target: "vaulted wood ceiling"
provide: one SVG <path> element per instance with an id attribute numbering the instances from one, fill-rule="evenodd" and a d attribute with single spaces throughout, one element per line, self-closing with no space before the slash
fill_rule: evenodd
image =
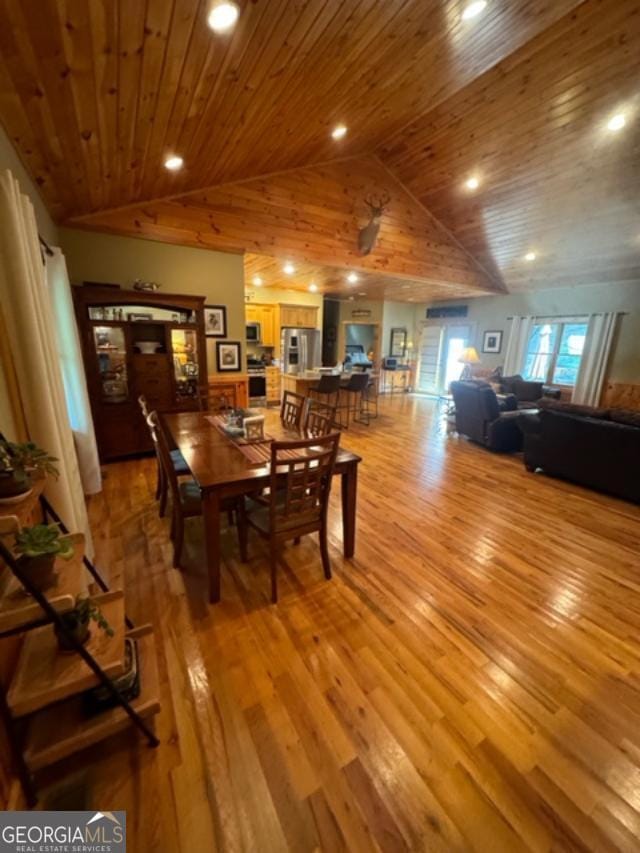
<path id="1" fill-rule="evenodd" d="M 37 10 L 23 0 L 0 0 L 0 118 L 58 222 L 182 243 L 248 251 L 323 267 L 327 289 L 343 292 L 345 268 L 358 267 L 374 292 L 397 298 L 442 298 L 520 288 L 639 278 L 638 237 L 639 8 L 632 0 L 491 0 L 478 18 L 462 20 L 467 0 L 243 0 L 239 23 L 231 36 L 214 35 L 206 26 L 206 0 L 39 0 Z M 392 201 L 383 220 L 379 249 L 365 259 L 356 254 L 357 229 L 366 221 L 364 194 L 385 185 L 393 187 Z M 630 125 L 616 137 L 603 131 L 608 116 L 624 109 Z M 173 175 L 161 166 L 170 152 L 182 155 L 186 168 Z M 348 125 L 348 136 L 337 144 L 328 133 L 337 121 Z M 473 172 L 482 182 L 475 195 L 463 191 L 463 181 Z M 525 266 L 521 259 L 525 251 L 536 251 L 536 263 Z"/>

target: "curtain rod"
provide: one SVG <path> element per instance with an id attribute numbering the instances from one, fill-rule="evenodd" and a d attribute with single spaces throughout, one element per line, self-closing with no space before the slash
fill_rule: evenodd
<path id="1" fill-rule="evenodd" d="M 48 256 L 54 256 L 54 252 L 48 244 L 39 233 L 38 238 L 39 236 L 39 241 L 45 252 Z"/>
<path id="2" fill-rule="evenodd" d="M 542 314 L 534 314 L 533 317 L 544 319 L 553 319 L 554 315 Z M 586 312 L 576 316 L 591 316 L 595 314 L 603 314 L 609 312 Z M 627 311 L 617 311 L 611 312 L 619 316 L 627 316 L 631 313 Z M 515 316 L 507 316 L 506 320 L 513 320 Z M 570 316 L 566 314 L 562 314 L 560 315 L 555 315 L 556 316 Z M 521 314 L 516 316 L 522 316 Z"/>

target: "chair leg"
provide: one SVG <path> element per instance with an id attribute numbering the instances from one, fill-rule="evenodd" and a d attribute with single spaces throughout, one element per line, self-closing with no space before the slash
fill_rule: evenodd
<path id="1" fill-rule="evenodd" d="M 180 514 L 176 514 L 176 526 L 174 544 L 174 568 L 182 569 L 181 561 L 184 536 L 184 517 Z"/>
<path id="2" fill-rule="evenodd" d="M 160 484 L 159 482 L 160 490 L 159 517 L 161 518 L 165 517 L 168 493 L 168 487 L 166 475 L 162 469 L 160 475 Z"/>
<path id="3" fill-rule="evenodd" d="M 325 578 L 330 580 L 332 576 L 330 560 L 329 556 L 327 538 L 327 531 L 326 524 L 323 524 L 319 532 L 320 549 Z"/>
<path id="4" fill-rule="evenodd" d="M 238 504 L 238 507 L 236 512 L 238 532 L 239 546 L 241 562 L 246 563 L 248 560 L 248 526 L 246 518 L 246 510 L 244 497 L 240 497 Z"/>
<path id="5" fill-rule="evenodd" d="M 275 540 L 270 540 L 270 559 L 271 581 L 271 600 L 274 604 L 278 602 L 277 581 L 277 546 Z"/>
<path id="6" fill-rule="evenodd" d="M 160 499 L 162 488 L 162 480 L 163 470 L 160 462 L 158 458 L 156 458 L 157 468 L 157 479 L 155 497 L 156 501 Z"/>

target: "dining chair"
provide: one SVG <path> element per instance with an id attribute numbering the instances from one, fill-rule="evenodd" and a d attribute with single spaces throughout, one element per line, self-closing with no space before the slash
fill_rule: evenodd
<path id="1" fill-rule="evenodd" d="M 198 405 L 200 411 L 207 411 L 211 413 L 218 414 L 231 408 L 233 409 L 237 408 L 236 386 L 231 385 L 211 383 L 198 388 Z"/>
<path id="2" fill-rule="evenodd" d="M 172 463 L 166 432 L 159 421 L 157 412 L 153 411 L 149 415 L 147 421 L 151 430 L 155 434 L 161 461 L 172 497 L 172 517 L 170 535 L 173 545 L 174 553 L 173 564 L 175 568 L 182 568 L 181 562 L 184 539 L 184 525 L 186 519 L 202 515 L 202 504 L 200 488 L 194 479 L 179 481 Z M 226 512 L 232 521 L 235 510 L 238 529 L 241 559 L 246 562 L 246 532 L 241 532 L 245 521 L 245 515 L 238 498 L 228 498 L 221 501 L 221 512 Z"/>
<path id="3" fill-rule="evenodd" d="M 335 422 L 336 414 L 336 406 L 312 405 L 308 405 L 302 431 L 305 436 L 309 438 L 314 438 L 328 435 L 337 429 Z"/>
<path id="4" fill-rule="evenodd" d="M 273 442 L 271 446 L 270 489 L 267 502 L 248 501 L 248 510 L 244 503 L 241 510 L 245 517 L 239 528 L 240 537 L 246 537 L 241 550 L 246 560 L 248 527 L 252 527 L 264 538 L 269 541 L 272 603 L 276 603 L 278 599 L 277 582 L 277 563 L 279 546 L 286 540 L 298 540 L 301 536 L 318 532 L 322 564 L 326 579 L 332 578 L 327 539 L 327 512 L 333 472 L 341 433 L 334 432 L 326 436 L 283 442 Z"/>
<path id="5" fill-rule="evenodd" d="M 300 431 L 306 415 L 306 409 L 309 403 L 308 398 L 304 396 L 288 390 L 284 392 L 280 414 L 282 425 L 289 429 Z"/>
<path id="6" fill-rule="evenodd" d="M 168 485 L 158 446 L 157 431 L 153 429 L 149 421 L 149 414 L 148 405 L 144 395 L 140 395 L 138 401 L 144 418 L 149 429 L 154 448 L 156 458 L 157 476 L 155 499 L 159 501 L 159 515 L 161 518 L 165 515 L 168 492 Z M 177 449 L 171 449 L 169 452 L 173 468 L 177 477 L 181 477 L 190 475 L 190 470 L 181 452 Z"/>

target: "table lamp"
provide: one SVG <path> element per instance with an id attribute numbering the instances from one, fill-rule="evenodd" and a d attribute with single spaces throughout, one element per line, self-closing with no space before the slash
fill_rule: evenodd
<path id="1" fill-rule="evenodd" d="M 471 365 L 479 363 L 480 361 L 479 355 L 474 347 L 466 347 L 462 352 L 458 360 L 460 363 L 464 364 L 464 367 L 460 377 L 460 381 L 471 380 L 473 377 Z"/>

